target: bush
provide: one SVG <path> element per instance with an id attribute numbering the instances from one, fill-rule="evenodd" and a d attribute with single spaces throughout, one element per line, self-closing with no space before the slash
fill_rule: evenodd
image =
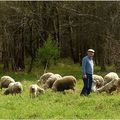
<path id="1" fill-rule="evenodd" d="M 38 49 L 38 53 L 37 57 L 40 61 L 44 67 L 44 71 L 45 73 L 47 69 L 50 65 L 51 60 L 52 61 L 56 61 L 58 57 L 58 50 L 59 52 L 57 45 L 51 36 L 49 34 L 49 36 L 45 42 L 44 43 L 42 47 Z"/>

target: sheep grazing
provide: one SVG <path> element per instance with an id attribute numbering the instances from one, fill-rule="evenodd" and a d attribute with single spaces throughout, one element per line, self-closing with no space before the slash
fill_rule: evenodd
<path id="1" fill-rule="evenodd" d="M 19 93 L 22 93 L 23 89 L 22 84 L 19 82 L 13 82 L 15 83 L 10 83 L 8 87 L 5 91 L 4 93 L 5 95 L 12 94 L 12 95 L 15 94 L 15 95 Z"/>
<path id="2" fill-rule="evenodd" d="M 118 80 L 119 78 L 117 74 L 118 73 L 112 72 L 108 73 L 104 78 L 104 84 L 101 78 L 101 82 L 98 82 L 98 79 L 97 82 L 94 78 L 97 78 L 97 76 L 95 76 L 92 78 L 94 79 L 92 85 L 92 90 L 95 92 L 100 92 L 107 91 L 105 92 L 110 93 L 116 89 L 115 84 L 114 86 L 114 82 Z M 98 85 L 100 86 L 98 86 L 97 87 L 98 83 L 103 83 Z"/>
<path id="3" fill-rule="evenodd" d="M 44 89 L 39 87 L 37 84 L 32 84 L 34 85 L 30 85 L 29 90 L 30 97 L 33 98 L 37 97 L 40 93 L 44 93 Z"/>
<path id="4" fill-rule="evenodd" d="M 45 84 L 45 83 L 51 75 L 55 75 L 53 73 L 49 72 L 48 73 L 44 73 L 40 78 L 37 83 L 38 85 L 41 84 Z"/>
<path id="5" fill-rule="evenodd" d="M 118 79 L 116 79 L 118 80 L 114 82 L 114 84 L 116 87 L 116 91 L 119 92 L 120 92 L 120 78 Z"/>
<path id="6" fill-rule="evenodd" d="M 8 88 L 8 87 L 10 83 L 14 83 L 16 81 L 14 79 L 9 76 L 4 76 L 2 78 L 1 76 L 0 85 L 1 90 L 3 88 Z"/>
<path id="7" fill-rule="evenodd" d="M 96 90 L 101 93 L 101 92 L 105 92 L 111 94 L 112 94 L 113 91 L 115 91 L 119 92 L 120 90 L 120 78 L 118 79 L 114 79 L 108 83 L 104 86 Z"/>
<path id="8" fill-rule="evenodd" d="M 104 80 L 102 76 L 97 75 L 93 75 L 93 77 L 92 88 L 91 88 L 93 92 L 97 91 L 95 90 L 103 86 L 104 84 Z"/>
<path id="9" fill-rule="evenodd" d="M 92 85 L 91 90 L 94 92 L 98 91 L 97 90 L 97 83 L 94 79 L 92 82 Z"/>
<path id="10" fill-rule="evenodd" d="M 62 78 L 57 80 L 53 83 L 52 90 L 56 91 L 60 91 L 69 90 L 70 89 L 75 90 L 75 88 L 74 88 L 76 84 L 76 78 L 73 76 L 65 76 Z"/>
<path id="11" fill-rule="evenodd" d="M 50 76 L 46 82 L 43 87 L 45 89 L 51 88 L 54 82 L 57 80 L 63 78 L 58 74 L 54 74 Z"/>
<path id="12" fill-rule="evenodd" d="M 118 73 L 112 72 L 108 73 L 106 76 L 105 74 L 104 81 L 104 85 L 108 83 L 114 79 L 118 79 L 120 77 L 116 74 Z"/>

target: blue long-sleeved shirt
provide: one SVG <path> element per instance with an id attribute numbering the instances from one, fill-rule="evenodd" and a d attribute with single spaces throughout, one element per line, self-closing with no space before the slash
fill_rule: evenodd
<path id="1" fill-rule="evenodd" d="M 86 73 L 89 74 L 93 74 L 94 69 L 93 68 L 94 64 L 92 58 L 88 57 L 90 56 L 85 56 L 82 60 L 82 69 L 83 75 L 86 75 Z"/>

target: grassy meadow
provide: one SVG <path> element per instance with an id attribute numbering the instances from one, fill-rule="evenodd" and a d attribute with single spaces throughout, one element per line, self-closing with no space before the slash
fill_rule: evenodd
<path id="1" fill-rule="evenodd" d="M 58 92 L 54 92 L 50 90 L 47 90 L 45 94 L 38 97 L 32 100 L 29 96 L 28 88 L 31 84 L 35 83 L 43 72 L 42 66 L 41 68 L 36 67 L 34 68 L 32 73 L 23 72 L 7 73 L 2 73 L 1 72 L 0 77 L 4 75 L 9 75 L 15 79 L 17 81 L 21 81 L 23 85 L 24 90 L 21 96 L 17 95 L 15 96 L 9 95 L 7 96 L 3 95 L 4 89 L 0 92 L 0 119 L 54 119 L 83 119 L 81 118 L 88 119 L 115 119 L 120 119 L 120 94 L 107 95 L 106 93 L 98 94 L 92 93 L 87 97 L 82 97 L 79 95 L 83 85 L 82 83 L 80 67 L 79 64 L 73 64 L 70 62 L 65 62 L 67 61 L 57 64 L 56 66 L 52 65 L 48 71 L 61 74 L 62 76 L 67 75 L 74 75 L 77 79 L 76 91 L 74 94 L 74 92 L 70 90 L 66 91 L 63 93 Z M 104 75 L 108 72 L 113 70 L 112 69 L 111 67 L 109 67 L 107 72 L 100 72 L 100 68 L 99 67 L 95 67 L 95 73 Z"/>

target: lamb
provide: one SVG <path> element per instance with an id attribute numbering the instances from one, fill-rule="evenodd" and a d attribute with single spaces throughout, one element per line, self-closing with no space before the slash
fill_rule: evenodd
<path id="1" fill-rule="evenodd" d="M 97 91 L 95 90 L 103 86 L 104 84 L 104 80 L 102 76 L 98 75 L 95 75 L 94 73 L 93 77 L 92 88 L 91 88 L 93 92 Z"/>
<path id="2" fill-rule="evenodd" d="M 118 79 L 120 77 L 116 74 L 118 73 L 112 72 L 108 73 L 106 76 L 105 74 L 104 81 L 104 85 L 108 83 L 114 79 Z"/>
<path id="3" fill-rule="evenodd" d="M 0 89 L 4 88 L 8 88 L 8 87 L 10 83 L 14 83 L 16 81 L 14 79 L 9 76 L 3 76 L 2 78 L 1 76 L 0 85 Z"/>
<path id="4" fill-rule="evenodd" d="M 12 82 L 14 83 L 10 83 L 8 87 L 5 91 L 4 94 L 6 95 L 13 94 L 11 95 L 15 94 L 15 95 L 19 93 L 21 94 L 23 90 L 23 87 L 21 83 L 19 82 Z"/>
<path id="5" fill-rule="evenodd" d="M 31 86 L 30 84 L 29 91 L 30 97 L 33 98 L 37 97 L 40 93 L 44 93 L 45 92 L 43 88 L 41 88 L 36 84 L 32 84 Z"/>
<path id="6" fill-rule="evenodd" d="M 48 73 L 44 73 L 40 78 L 37 83 L 38 85 L 41 84 L 45 84 L 45 83 L 51 75 L 55 75 L 53 73 L 49 72 Z"/>
<path id="7" fill-rule="evenodd" d="M 76 84 L 76 78 L 73 76 L 65 76 L 62 78 L 57 80 L 53 83 L 52 90 L 57 91 L 62 91 L 72 89 L 74 92 L 75 88 L 74 88 Z"/>
<path id="8" fill-rule="evenodd" d="M 45 89 L 51 88 L 54 82 L 59 79 L 63 77 L 58 74 L 54 74 L 50 76 L 43 87 Z"/>

